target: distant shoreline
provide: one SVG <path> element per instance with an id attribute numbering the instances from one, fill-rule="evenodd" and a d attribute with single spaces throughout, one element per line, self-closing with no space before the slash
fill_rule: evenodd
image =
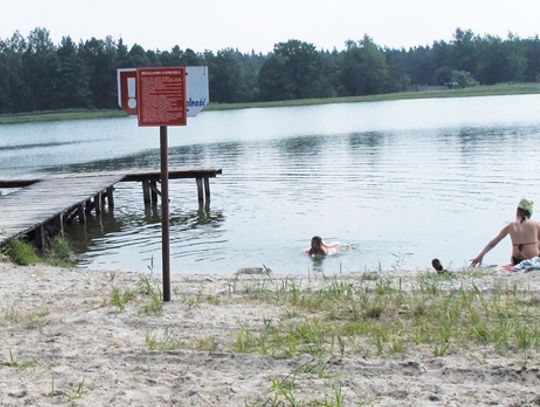
<path id="1" fill-rule="evenodd" d="M 355 103 L 377 101 L 388 101 L 418 99 L 464 97 L 534 94 L 540 94 L 540 83 L 517 83 L 513 84 L 483 85 L 474 87 L 458 89 L 446 89 L 442 88 L 382 94 L 359 96 L 288 100 L 280 101 L 258 102 L 224 103 L 211 103 L 204 111 L 213 111 L 254 108 L 287 107 L 306 106 L 341 103 Z M 72 109 L 68 110 L 0 115 L 0 125 L 41 122 L 96 119 L 125 117 L 126 115 L 123 111 L 114 109 L 87 110 L 81 109 Z"/>

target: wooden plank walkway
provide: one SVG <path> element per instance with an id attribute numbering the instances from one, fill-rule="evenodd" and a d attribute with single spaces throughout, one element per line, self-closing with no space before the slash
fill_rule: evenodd
<path id="1" fill-rule="evenodd" d="M 85 213 L 93 209 L 97 212 L 101 212 L 106 198 L 110 210 L 114 206 L 113 195 L 114 184 L 121 182 L 141 182 L 145 204 L 157 204 L 157 198 L 160 193 L 157 185 L 160 181 L 160 171 L 131 171 L 133 172 L 100 173 L 77 175 L 57 175 L 40 178 L 6 179 L 0 181 L 0 188 L 22 188 L 17 191 L 0 197 L 0 246 L 11 239 L 34 233 L 37 246 L 43 246 L 45 242 L 45 224 L 55 223 L 57 229 L 63 232 L 63 226 L 66 220 L 75 215 L 79 217 L 79 221 L 85 221 Z M 176 168 L 169 170 L 169 179 L 195 178 L 197 187 L 199 205 L 209 205 L 210 199 L 209 178 L 214 177 L 222 173 L 221 169 Z"/>
<path id="2" fill-rule="evenodd" d="M 124 175 L 81 176 L 49 177 L 5 196 L 0 196 L 0 245 L 12 238 L 26 234 L 58 217 L 59 229 L 63 227 L 63 216 L 80 207 L 100 194 L 105 194 L 107 190 L 122 179 Z"/>

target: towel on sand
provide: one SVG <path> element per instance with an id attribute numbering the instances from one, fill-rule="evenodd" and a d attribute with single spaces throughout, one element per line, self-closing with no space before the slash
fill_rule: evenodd
<path id="1" fill-rule="evenodd" d="M 517 265 L 513 266 L 504 266 L 503 269 L 508 271 L 517 272 L 526 272 L 534 270 L 540 270 L 540 257 L 533 257 L 533 258 L 526 260 L 524 260 Z"/>

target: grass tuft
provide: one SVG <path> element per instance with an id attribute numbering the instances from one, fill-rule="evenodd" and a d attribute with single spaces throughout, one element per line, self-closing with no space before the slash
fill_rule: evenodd
<path id="1" fill-rule="evenodd" d="M 13 239 L 8 242 L 7 249 L 7 254 L 11 260 L 16 264 L 24 266 L 37 264 L 36 263 L 40 260 L 34 247 L 28 243 L 18 239 Z"/>
<path id="2" fill-rule="evenodd" d="M 54 237 L 47 248 L 45 250 L 45 261 L 50 264 L 54 266 L 65 267 L 70 267 L 74 265 L 75 261 L 73 255 L 73 249 L 70 241 L 64 236 L 60 235 Z"/>

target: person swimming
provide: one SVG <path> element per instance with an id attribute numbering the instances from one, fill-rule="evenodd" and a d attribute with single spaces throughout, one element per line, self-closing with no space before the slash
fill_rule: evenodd
<path id="1" fill-rule="evenodd" d="M 305 253 L 311 256 L 321 256 L 332 255 L 337 254 L 337 250 L 340 245 L 337 243 L 332 243 L 332 244 L 324 242 L 320 236 L 313 236 L 311 240 L 311 248 L 304 250 Z M 348 248 L 351 245 L 347 245 Z"/>

